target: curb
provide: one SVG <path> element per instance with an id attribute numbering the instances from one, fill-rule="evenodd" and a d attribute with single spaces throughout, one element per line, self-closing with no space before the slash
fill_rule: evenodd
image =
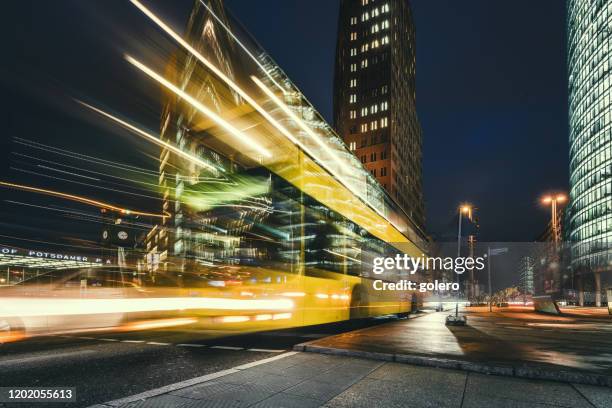
<path id="1" fill-rule="evenodd" d="M 210 381 L 227 375 L 237 373 L 243 370 L 251 368 L 297 354 L 295 351 L 290 351 L 271 357 L 255 361 L 231 368 L 212 373 L 153 389 L 129 396 L 114 400 L 96 404 L 90 406 L 87 408 L 117 408 L 127 404 L 170 393 L 171 392 Z"/>
<path id="2" fill-rule="evenodd" d="M 543 380 L 601 386 L 612 387 L 612 376 L 590 373 L 565 371 L 561 370 L 552 370 L 541 367 L 518 366 L 499 364 L 491 364 L 435 357 L 429 357 L 417 355 L 373 352 L 325 347 L 313 345 L 314 342 L 306 342 L 294 346 L 294 351 L 309 352 L 354 357 L 376 360 L 396 362 L 420 366 L 451 369 L 490 375 Z"/>

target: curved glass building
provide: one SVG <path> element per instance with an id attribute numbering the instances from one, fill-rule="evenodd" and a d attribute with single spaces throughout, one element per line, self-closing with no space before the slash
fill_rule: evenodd
<path id="1" fill-rule="evenodd" d="M 567 12 L 569 119 L 570 171 L 571 205 L 569 217 L 569 239 L 572 244 L 572 262 L 582 303 L 584 303 L 584 291 L 591 292 L 593 296 L 592 302 L 600 306 L 602 290 L 609 286 L 609 273 L 612 263 L 612 251 L 608 250 L 612 237 L 612 108 L 610 101 L 610 92 L 612 56 L 610 49 L 612 34 L 612 0 L 569 0 Z"/>

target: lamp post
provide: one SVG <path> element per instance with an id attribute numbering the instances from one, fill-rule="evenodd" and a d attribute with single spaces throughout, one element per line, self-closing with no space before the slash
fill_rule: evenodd
<path id="1" fill-rule="evenodd" d="M 460 257 L 461 241 L 462 218 L 463 214 L 470 216 L 471 208 L 469 205 L 463 205 L 459 207 L 458 233 L 457 244 L 457 257 Z"/>
<path id="2" fill-rule="evenodd" d="M 467 214 L 468 216 L 471 211 L 471 207 L 468 205 L 463 204 L 459 208 L 458 227 L 457 250 L 457 258 L 461 257 L 460 256 L 461 246 L 461 236 L 462 222 L 463 214 Z M 457 318 L 458 314 L 458 300 L 457 298 L 456 307 L 456 311 L 455 315 Z M 459 276 L 457 273 L 457 282 L 459 285 Z"/>
<path id="3" fill-rule="evenodd" d="M 557 195 L 552 195 L 546 196 L 542 198 L 542 203 L 551 206 L 551 223 L 553 238 L 553 243 L 558 244 L 560 237 L 560 230 L 558 221 L 558 217 L 557 213 L 558 205 L 564 203 L 568 198 L 563 194 L 559 194 Z"/>

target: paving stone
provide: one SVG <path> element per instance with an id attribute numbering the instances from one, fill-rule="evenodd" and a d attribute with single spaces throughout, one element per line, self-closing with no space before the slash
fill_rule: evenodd
<path id="1" fill-rule="evenodd" d="M 189 399 L 177 396 L 167 395 L 161 395 L 144 400 L 140 401 L 133 402 L 122 406 L 122 408 L 163 408 L 178 407 L 182 407 L 187 404 L 193 401 Z"/>
<path id="2" fill-rule="evenodd" d="M 179 390 L 172 392 L 169 394 L 182 397 L 194 399 L 203 399 L 212 395 L 216 393 L 227 391 L 234 388 L 238 387 L 238 385 L 234 384 L 213 381 L 209 381 L 204 383 L 189 387 Z"/>
<path id="3" fill-rule="evenodd" d="M 232 401 L 237 404 L 244 407 L 252 405 L 273 395 L 275 393 L 268 391 L 265 387 L 261 387 L 253 384 L 245 384 L 222 392 L 216 393 L 206 398 L 206 400 L 219 401 Z"/>
<path id="4" fill-rule="evenodd" d="M 465 395 L 471 397 L 476 394 L 489 397 L 505 399 L 534 404 L 538 403 L 579 408 L 593 408 L 590 404 L 569 384 L 538 380 L 531 380 L 515 378 L 492 376 L 477 374 L 469 374 Z"/>
<path id="5" fill-rule="evenodd" d="M 612 388 L 594 386 L 586 385 L 574 384 L 574 387 L 596 407 L 599 408 L 607 408 L 612 407 Z"/>
<path id="6" fill-rule="evenodd" d="M 482 395 L 472 395 L 468 396 L 466 395 L 463 402 L 462 408 L 481 408 L 485 407 L 498 408 L 546 408 L 567 407 L 563 406 L 550 404 L 544 404 L 522 401 L 513 400 L 513 399 L 498 398 Z"/>
<path id="7" fill-rule="evenodd" d="M 269 392 L 274 393 L 283 391 L 303 381 L 304 380 L 300 379 L 272 374 L 265 374 L 254 379 L 247 383 L 248 384 L 256 385 L 263 390 Z"/>
<path id="8" fill-rule="evenodd" d="M 296 395 L 282 393 L 278 393 L 273 396 L 254 405 L 253 408 L 312 408 L 319 407 L 325 402 L 318 400 Z"/>
<path id="9" fill-rule="evenodd" d="M 306 380 L 284 391 L 285 393 L 307 397 L 325 401 L 329 400 L 344 391 L 348 386 L 330 383 L 325 383 L 312 380 Z"/>
<path id="10" fill-rule="evenodd" d="M 421 383 L 395 382 L 380 380 L 366 378 L 349 388 L 339 395 L 345 399 L 367 399 L 378 402 L 377 406 L 382 406 L 388 404 L 403 404 L 406 406 L 448 407 L 459 408 L 464 384 L 447 384 L 443 382 L 433 382 L 424 387 Z"/>

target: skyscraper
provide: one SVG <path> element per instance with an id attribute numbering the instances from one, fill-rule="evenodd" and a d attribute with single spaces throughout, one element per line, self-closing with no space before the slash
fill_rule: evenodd
<path id="1" fill-rule="evenodd" d="M 416 111 L 415 72 L 415 31 L 410 6 L 407 0 L 342 0 L 340 6 L 334 86 L 334 124 L 337 131 L 352 151 L 395 201 L 419 228 L 423 229 L 425 219 L 422 186 L 422 134 Z"/>
<path id="2" fill-rule="evenodd" d="M 595 293 L 595 305 L 601 305 L 602 279 L 609 278 L 609 274 L 612 252 L 608 249 L 612 240 L 612 151 L 610 142 L 612 138 L 612 111 L 610 86 L 612 79 L 610 72 L 612 61 L 609 52 L 612 41 L 610 30 L 612 23 L 612 0 L 569 0 L 567 12 L 568 52 L 569 128 L 571 204 L 569 218 L 569 238 L 572 244 L 572 266 L 577 275 L 582 303 L 584 287 Z"/>

